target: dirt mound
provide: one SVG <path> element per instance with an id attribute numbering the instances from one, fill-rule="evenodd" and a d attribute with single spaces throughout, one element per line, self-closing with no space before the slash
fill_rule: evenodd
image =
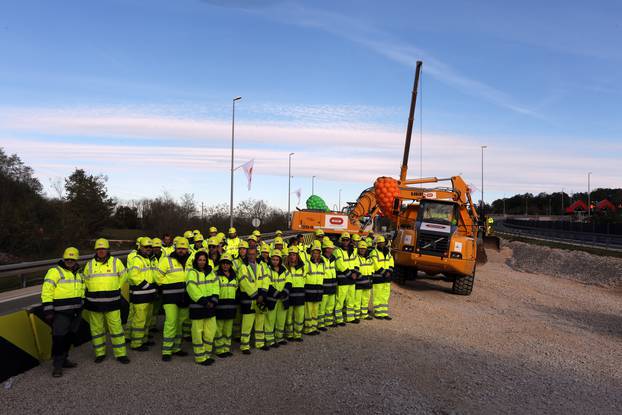
<path id="1" fill-rule="evenodd" d="M 576 280 L 588 284 L 592 284 L 607 287 L 622 287 L 622 259 L 595 255 L 584 252 L 559 249 L 513 241 L 504 244 L 512 249 L 512 257 L 508 259 L 507 264 L 515 270 L 532 273 L 540 273 L 558 277 Z"/>

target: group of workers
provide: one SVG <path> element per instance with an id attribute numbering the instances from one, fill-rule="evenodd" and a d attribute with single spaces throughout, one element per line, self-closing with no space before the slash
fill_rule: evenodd
<path id="1" fill-rule="evenodd" d="M 319 229 L 311 242 L 305 245 L 303 234 L 298 234 L 287 242 L 279 230 L 271 243 L 264 242 L 258 229 L 245 240 L 239 238 L 235 228 L 230 228 L 227 237 L 212 226 L 206 239 L 199 230 L 186 231 L 183 236 L 158 238 L 140 237 L 135 250 L 128 255 L 126 263 L 111 255 L 109 242 L 105 239 L 95 240 L 95 256 L 82 267 L 78 266 L 79 252 L 75 247 L 66 248 L 61 261 L 47 272 L 42 287 L 42 302 L 45 319 L 52 325 L 53 376 L 61 377 L 64 369 L 77 366 L 67 358 L 82 318 L 89 322 L 96 364 L 106 359 L 106 339 L 108 335 L 113 354 L 120 363 L 128 364 L 127 342 L 131 350 L 146 351 L 155 344 L 150 333 L 156 330 L 157 316 L 162 308 L 164 317 L 161 351 L 163 361 L 189 354 L 182 349 L 183 338 L 191 341 L 195 361 L 203 366 L 213 364 L 214 356 L 231 357 L 232 338 L 239 339 L 241 353 L 251 354 L 251 339 L 256 349 L 267 350 L 281 346 L 289 341 L 303 342 L 303 334 L 315 335 L 330 328 L 375 318 L 390 320 L 389 311 L 390 284 L 394 263 L 384 236 L 369 234 L 364 240 L 357 234 L 341 233 L 337 245 Z M 129 287 L 129 314 L 125 328 L 121 318 L 122 292 L 126 283 Z"/>

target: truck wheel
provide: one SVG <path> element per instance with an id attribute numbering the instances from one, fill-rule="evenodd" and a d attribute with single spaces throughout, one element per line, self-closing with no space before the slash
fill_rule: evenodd
<path id="1" fill-rule="evenodd" d="M 403 285 L 405 284 L 408 277 L 408 269 L 400 266 L 396 266 L 395 269 L 395 280 L 399 285 Z"/>
<path id="2" fill-rule="evenodd" d="M 475 275 L 474 275 L 461 276 L 463 277 L 456 276 L 452 288 L 452 293 L 459 295 L 469 295 L 472 293 L 474 282 Z"/>

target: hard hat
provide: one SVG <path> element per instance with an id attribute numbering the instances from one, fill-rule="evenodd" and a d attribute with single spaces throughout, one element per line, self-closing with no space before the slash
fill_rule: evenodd
<path id="1" fill-rule="evenodd" d="M 137 238 L 136 239 L 136 246 L 139 247 L 142 239 L 143 238 L 142 236 Z"/>
<path id="2" fill-rule="evenodd" d="M 289 249 L 291 249 L 286 246 L 285 245 L 281 251 L 283 256 L 287 256 L 289 253 Z"/>
<path id="3" fill-rule="evenodd" d="M 185 230 L 183 237 L 187 239 L 189 238 L 193 238 L 194 237 L 194 233 L 190 230 L 186 231 Z"/>
<path id="4" fill-rule="evenodd" d="M 340 239 L 350 239 L 350 234 L 347 232 L 343 232 L 340 237 Z"/>
<path id="5" fill-rule="evenodd" d="M 262 233 L 258 230 L 254 230 L 252 233 L 253 236 L 260 236 L 261 234 Z"/>
<path id="6" fill-rule="evenodd" d="M 78 260 L 79 256 L 79 252 L 77 248 L 73 247 L 69 247 L 64 250 L 63 257 L 63 259 L 68 260 L 68 259 L 73 260 Z"/>
<path id="7" fill-rule="evenodd" d="M 278 236 L 282 235 L 283 232 L 280 230 L 276 230 L 275 235 Z"/>
<path id="8" fill-rule="evenodd" d="M 220 242 L 219 238 L 215 237 L 210 237 L 208 240 L 208 246 L 218 246 L 219 242 Z"/>
<path id="9" fill-rule="evenodd" d="M 490 217 L 487 219 L 488 223 L 493 223 L 494 221 L 495 220 L 491 217 Z"/>
<path id="10" fill-rule="evenodd" d="M 152 245 L 154 248 L 157 247 L 162 247 L 162 243 L 161 239 L 157 238 L 153 238 L 152 241 Z"/>
<path id="11" fill-rule="evenodd" d="M 280 250 L 276 249 L 275 249 L 271 251 L 270 255 L 271 257 L 275 257 L 275 256 L 280 258 L 282 256 L 282 252 Z"/>
<path id="12" fill-rule="evenodd" d="M 375 240 L 376 243 L 382 243 L 386 242 L 385 238 L 383 237 L 385 236 L 379 235 L 378 235 Z"/>
<path id="13" fill-rule="evenodd" d="M 324 231 L 320 229 L 317 229 L 315 232 L 315 236 L 324 236 Z"/>
<path id="14" fill-rule="evenodd" d="M 183 248 L 188 249 L 189 247 L 189 241 L 185 238 L 180 238 L 175 245 L 176 248 Z"/>
<path id="15" fill-rule="evenodd" d="M 192 231 L 194 235 L 200 234 L 202 233 L 198 230 L 196 229 Z"/>
<path id="16" fill-rule="evenodd" d="M 299 252 L 299 250 L 297 246 L 291 246 L 293 247 L 289 247 L 288 250 L 289 253 L 294 253 L 298 254 Z"/>
<path id="17" fill-rule="evenodd" d="M 228 261 L 230 263 L 232 263 L 232 258 L 231 254 L 227 253 L 223 253 L 221 257 L 220 258 L 219 262 Z"/>
<path id="18" fill-rule="evenodd" d="M 180 239 L 183 237 L 179 236 L 175 236 L 173 240 L 173 243 L 176 244 L 179 240 Z"/>
<path id="19" fill-rule="evenodd" d="M 334 249 L 335 247 L 333 243 L 329 238 L 328 240 L 324 240 L 322 244 L 322 248 L 325 249 L 329 248 Z"/>
<path id="20" fill-rule="evenodd" d="M 315 242 L 314 240 L 311 246 L 311 250 L 313 251 L 316 250 L 321 251 L 322 247 L 321 242 L 316 240 Z"/>
<path id="21" fill-rule="evenodd" d="M 246 241 L 240 241 L 238 248 L 239 249 L 243 248 L 247 249 L 249 246 L 248 242 Z"/>
<path id="22" fill-rule="evenodd" d="M 261 247 L 261 253 L 268 252 L 268 253 L 270 252 L 270 248 L 268 244 L 262 244 Z"/>
<path id="23" fill-rule="evenodd" d="M 195 242 L 199 242 L 204 241 L 204 239 L 203 235 L 199 233 L 195 235 L 194 240 Z"/>
<path id="24" fill-rule="evenodd" d="M 278 237 L 274 238 L 274 245 L 280 244 L 282 245 L 284 243 L 282 238 L 281 237 Z"/>
<path id="25" fill-rule="evenodd" d="M 351 239 L 356 242 L 360 241 L 361 240 L 361 236 L 358 234 L 353 234 Z"/>
<path id="26" fill-rule="evenodd" d="M 110 247 L 109 242 L 107 239 L 101 238 L 95 241 L 94 249 L 109 249 Z"/>
<path id="27" fill-rule="evenodd" d="M 216 232 L 216 233 L 218 232 L 216 227 L 213 227 L 213 226 L 209 228 L 209 233 L 213 233 Z"/>
<path id="28" fill-rule="evenodd" d="M 152 242 L 151 238 L 147 237 L 143 237 L 141 238 L 140 239 L 140 246 L 144 247 L 153 246 L 153 242 Z"/>
<path id="29" fill-rule="evenodd" d="M 248 241 L 252 241 L 250 240 L 257 242 L 257 237 L 254 235 L 250 235 L 252 236 L 248 237 Z"/>
<path id="30" fill-rule="evenodd" d="M 230 229 L 229 227 L 228 233 L 231 234 L 237 233 L 237 232 L 236 228 L 232 227 Z"/>
<path id="31" fill-rule="evenodd" d="M 367 243 L 364 241 L 360 241 L 358 244 L 358 248 L 361 249 L 367 249 L 368 247 Z"/>

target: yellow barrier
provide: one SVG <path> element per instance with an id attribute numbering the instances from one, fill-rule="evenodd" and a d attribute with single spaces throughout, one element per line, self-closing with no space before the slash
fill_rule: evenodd
<path id="1" fill-rule="evenodd" d="M 22 311 L 0 316 L 0 354 L 1 358 L 0 373 L 0 381 L 1 381 L 39 365 L 39 353 L 28 314 L 24 309 Z"/>

